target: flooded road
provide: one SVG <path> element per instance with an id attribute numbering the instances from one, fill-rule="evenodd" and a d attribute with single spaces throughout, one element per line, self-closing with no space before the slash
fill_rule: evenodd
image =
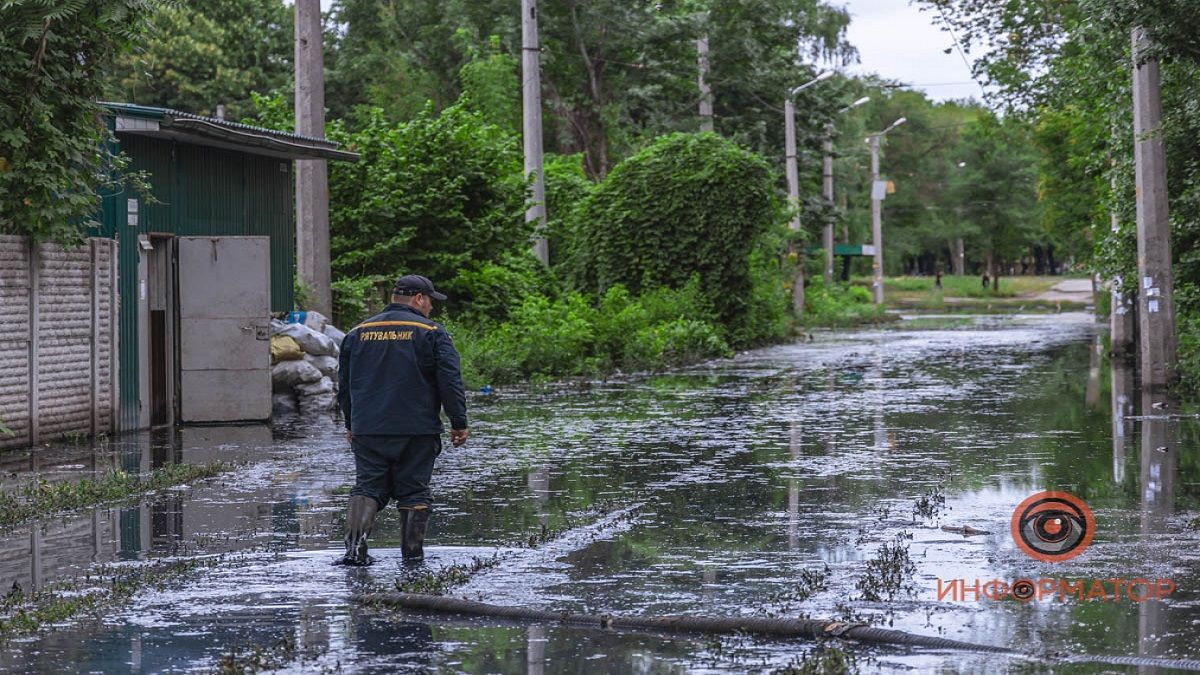
<path id="1" fill-rule="evenodd" d="M 537 391 L 524 389 L 474 397 L 472 439 L 465 448 L 444 451 L 435 474 L 437 501 L 427 545 L 428 569 L 497 556 L 501 560 L 449 593 L 486 602 L 592 613 L 802 617 L 856 620 L 921 634 L 1015 648 L 1036 657 L 1062 653 L 1200 658 L 1200 497 L 1200 421 L 1141 406 L 1132 371 L 1101 360 L 1093 317 L 1083 313 L 1011 318 L 986 317 L 958 330 L 890 329 L 820 333 L 815 342 L 778 346 L 663 375 Z M 333 418 L 267 428 L 197 429 L 118 439 L 99 450 L 54 448 L 0 456 L 7 486 L 36 475 L 64 479 L 116 465 L 142 471 L 170 462 L 252 461 L 248 468 L 149 503 L 58 518 L 0 534 L 0 584 L 30 589 L 75 578 L 97 563 L 134 566 L 150 559 L 195 557 L 214 562 L 141 594 L 127 607 L 5 646 L 0 672 L 148 672 L 213 670 L 224 655 L 258 646 L 284 670 L 370 672 L 769 672 L 795 662 L 813 648 L 810 643 L 745 637 L 673 636 L 370 611 L 351 602 L 355 594 L 392 588 L 406 573 L 400 562 L 398 514 L 388 508 L 373 537 L 378 564 L 364 571 L 333 567 L 354 462 Z M 1050 489 L 1072 492 L 1095 512 L 1095 539 L 1082 555 L 1061 563 L 1038 562 L 1018 549 L 1008 528 L 1014 510 L 1028 495 Z M 1170 579 L 1176 590 L 1162 601 L 1044 599 L 1027 602 L 938 596 L 938 582 L 1045 579 Z M 1016 658 L 846 644 L 863 671 L 1033 669 L 1038 662 Z M 1094 664 L 1071 666 L 1080 672 L 1115 670 Z"/>

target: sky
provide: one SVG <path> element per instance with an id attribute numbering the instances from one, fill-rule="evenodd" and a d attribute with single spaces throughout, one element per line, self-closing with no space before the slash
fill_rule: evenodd
<path id="1" fill-rule="evenodd" d="M 873 73 L 911 85 L 936 101 L 973 97 L 978 100 L 982 98 L 981 88 L 972 81 L 969 68 L 956 48 L 952 36 L 939 28 L 940 18 L 936 12 L 921 11 L 906 0 L 834 0 L 829 4 L 845 7 L 852 16 L 847 38 L 858 49 L 861 63 L 845 68 L 847 73 L 862 74 Z"/>
<path id="2" fill-rule="evenodd" d="M 906 0 L 830 0 L 830 5 L 847 7 L 852 16 L 847 39 L 858 49 L 861 63 L 845 68 L 846 72 L 856 74 L 876 73 L 887 78 L 901 81 L 923 91 L 935 101 L 973 97 L 978 100 L 982 98 L 980 87 L 972 81 L 969 69 L 956 48 L 948 54 L 943 51 L 954 46 L 953 39 L 935 23 L 940 21 L 936 13 L 920 11 Z M 320 0 L 323 11 L 328 11 L 334 0 Z"/>

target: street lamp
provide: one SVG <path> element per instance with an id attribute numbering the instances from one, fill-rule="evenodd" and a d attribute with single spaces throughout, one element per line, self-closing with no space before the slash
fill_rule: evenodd
<path id="1" fill-rule="evenodd" d="M 799 192 L 794 111 L 793 99 L 796 94 L 833 76 L 834 71 L 823 71 L 812 80 L 790 90 L 785 98 L 785 168 L 788 185 L 789 203 L 793 211 L 793 216 L 788 227 L 794 231 L 800 229 L 799 209 Z M 804 301 L 803 272 L 802 264 L 798 264 L 797 273 L 793 282 L 793 309 L 796 316 L 802 314 Z"/>
<path id="2" fill-rule="evenodd" d="M 834 126 L 832 120 L 826 123 L 825 130 L 823 166 L 823 197 L 830 210 L 830 214 L 824 228 L 823 237 L 823 244 L 825 251 L 825 268 L 824 279 L 827 286 L 831 284 L 833 280 L 834 250 L 834 226 L 832 216 L 832 210 L 834 202 L 833 171 L 833 136 Z M 865 96 L 838 110 L 838 114 L 845 113 L 870 101 L 870 96 Z"/>
<path id="3" fill-rule="evenodd" d="M 866 139 L 870 146 L 871 160 L 871 187 L 872 241 L 874 249 L 873 272 L 873 294 L 875 304 L 882 305 L 884 300 L 883 275 L 883 260 L 881 214 L 881 203 L 886 193 L 886 188 L 879 179 L 879 159 L 880 139 L 889 132 L 907 121 L 904 116 L 895 121 L 882 131 L 871 135 Z"/>

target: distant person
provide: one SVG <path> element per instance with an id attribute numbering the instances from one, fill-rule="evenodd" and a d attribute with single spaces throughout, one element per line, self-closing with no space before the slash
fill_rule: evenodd
<path id="1" fill-rule="evenodd" d="M 464 387 L 460 371 L 460 356 L 443 326 L 428 319 L 434 300 L 446 300 L 426 277 L 408 274 L 395 282 L 391 303 L 381 313 L 356 326 L 345 337 L 340 356 L 338 400 L 355 458 L 356 480 L 349 501 L 345 536 L 346 552 L 339 564 L 358 566 L 371 565 L 367 544 L 377 512 L 394 499 L 401 513 L 402 554 L 406 563 L 423 560 L 423 543 L 431 512 L 430 482 L 435 460 L 442 450 L 441 434 L 444 429 L 439 413 L 443 409 L 451 422 L 450 440 L 455 448 L 465 443 L 469 435 Z"/>
<path id="2" fill-rule="evenodd" d="M 987 272 L 985 271 L 982 276 L 982 287 L 985 291 L 989 288 L 990 278 Z"/>
<path id="3" fill-rule="evenodd" d="M 935 282 L 935 286 L 938 290 L 942 288 L 942 278 L 943 274 L 940 270 L 936 272 Z"/>

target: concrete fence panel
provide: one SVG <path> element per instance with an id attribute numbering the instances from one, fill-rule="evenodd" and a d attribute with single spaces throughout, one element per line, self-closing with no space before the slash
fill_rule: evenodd
<path id="1" fill-rule="evenodd" d="M 105 239 L 90 239 L 83 245 L 69 249 L 55 244 L 31 244 L 26 237 L 0 236 L 0 409 L 0 421 L 15 434 L 0 436 L 0 447 L 27 445 L 72 434 L 91 435 L 112 432 L 115 402 L 117 305 L 116 296 L 116 242 Z"/>

